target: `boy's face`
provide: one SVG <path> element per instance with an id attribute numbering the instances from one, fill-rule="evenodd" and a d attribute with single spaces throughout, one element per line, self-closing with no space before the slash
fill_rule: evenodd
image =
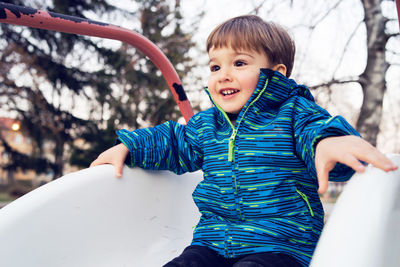
<path id="1" fill-rule="evenodd" d="M 229 113 L 238 114 L 249 99 L 253 93 L 257 85 L 261 68 L 271 68 L 271 65 L 266 55 L 255 51 L 250 51 L 244 50 L 236 51 L 230 47 L 214 48 L 214 47 L 209 50 L 209 56 L 210 60 L 209 65 L 211 73 L 208 82 L 208 87 L 212 98 L 224 111 Z"/>

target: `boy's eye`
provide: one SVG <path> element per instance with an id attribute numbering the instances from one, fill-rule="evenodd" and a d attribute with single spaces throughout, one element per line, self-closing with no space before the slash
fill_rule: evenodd
<path id="1" fill-rule="evenodd" d="M 213 72 L 217 71 L 221 68 L 217 65 L 213 65 L 211 66 L 210 67 L 210 71 Z"/>
<path id="2" fill-rule="evenodd" d="M 246 63 L 242 60 L 236 60 L 234 63 L 234 64 L 236 67 L 240 67 L 246 65 Z"/>

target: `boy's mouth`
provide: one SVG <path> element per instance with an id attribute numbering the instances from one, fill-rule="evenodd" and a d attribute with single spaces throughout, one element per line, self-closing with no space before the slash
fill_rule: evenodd
<path id="1" fill-rule="evenodd" d="M 222 89 L 220 90 L 220 94 L 222 94 L 224 96 L 228 96 L 233 95 L 239 92 L 241 90 L 236 89 L 228 88 L 226 89 Z"/>

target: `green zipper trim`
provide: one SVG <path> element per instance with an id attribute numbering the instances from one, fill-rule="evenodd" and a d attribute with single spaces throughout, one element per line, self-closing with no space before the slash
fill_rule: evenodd
<path id="1" fill-rule="evenodd" d="M 237 132 L 237 130 L 243 120 L 242 118 L 240 121 L 238 121 L 237 125 L 236 129 L 234 128 L 233 129 L 233 133 L 230 138 L 229 141 L 229 146 L 228 161 L 231 162 L 233 161 L 234 151 L 235 140 Z M 266 89 L 268 84 L 268 79 L 266 79 L 265 84 L 263 88 L 254 100 L 248 105 L 243 113 L 242 117 L 243 119 L 244 117 L 250 107 L 261 97 L 263 93 Z M 231 126 L 233 127 L 232 123 Z"/>
<path id="2" fill-rule="evenodd" d="M 233 132 L 229 139 L 229 146 L 228 157 L 228 161 L 231 162 L 233 161 L 234 153 L 235 140 L 237 132 L 237 130 L 233 128 Z"/>
<path id="3" fill-rule="evenodd" d="M 211 97 L 211 95 L 208 90 L 208 88 L 206 88 L 211 100 L 217 109 L 221 111 L 221 112 L 225 118 L 229 123 L 231 127 L 233 132 L 229 139 L 229 141 L 228 148 L 229 146 L 228 155 L 228 162 L 233 162 L 234 160 L 234 153 L 235 141 L 237 133 L 237 130 L 243 120 L 238 121 L 236 129 L 235 127 L 230 120 L 228 116 L 224 110 L 218 105 L 217 105 Z M 266 79 L 265 84 L 263 88 L 254 100 L 248 105 L 243 113 L 242 118 L 244 117 L 250 107 L 251 106 L 260 98 L 266 89 L 268 85 L 268 79 Z"/>
<path id="4" fill-rule="evenodd" d="M 296 188 L 295 188 L 297 192 L 303 199 L 306 203 L 309 209 L 311 216 L 315 217 L 314 216 L 314 213 L 312 209 L 307 196 L 302 192 Z"/>

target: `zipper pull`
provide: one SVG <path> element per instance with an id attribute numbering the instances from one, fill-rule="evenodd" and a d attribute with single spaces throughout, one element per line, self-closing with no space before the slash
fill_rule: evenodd
<path id="1" fill-rule="evenodd" d="M 306 195 L 302 192 L 296 188 L 295 188 L 298 193 L 303 199 L 306 203 L 309 209 L 311 216 L 315 217 L 314 216 L 314 213 L 309 202 L 307 195 Z"/>
<path id="2" fill-rule="evenodd" d="M 237 132 L 237 130 L 235 129 L 233 129 L 233 132 L 229 139 L 229 146 L 228 157 L 228 161 L 231 162 L 233 161 L 234 153 L 235 140 Z"/>

